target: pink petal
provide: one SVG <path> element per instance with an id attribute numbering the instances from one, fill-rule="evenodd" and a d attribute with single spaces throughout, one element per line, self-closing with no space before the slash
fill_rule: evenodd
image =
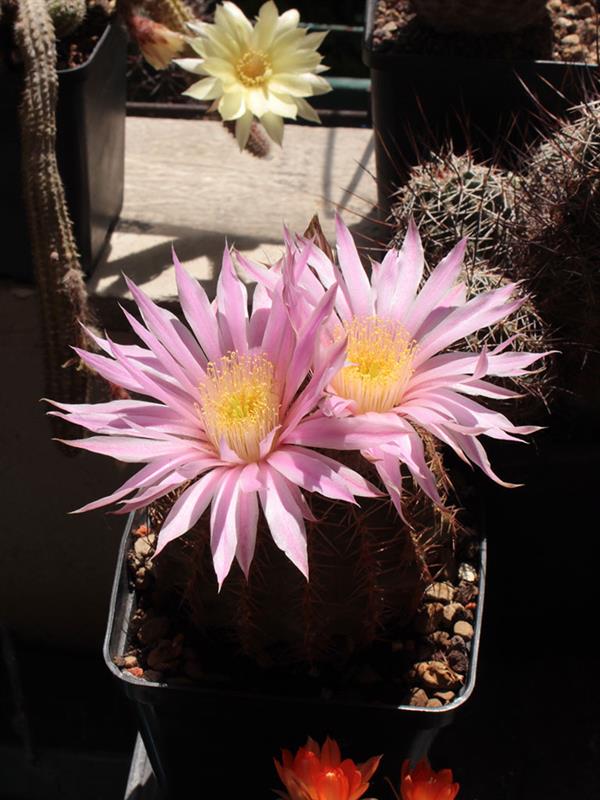
<path id="1" fill-rule="evenodd" d="M 298 333 L 297 344 L 288 368 L 285 390 L 283 395 L 282 404 L 285 409 L 291 402 L 313 363 L 314 359 L 315 348 L 319 338 L 320 329 L 323 323 L 330 315 L 333 309 L 336 297 L 337 285 L 336 283 L 322 296 L 318 304 Z"/>
<path id="2" fill-rule="evenodd" d="M 194 372 L 189 372 L 182 368 L 179 364 L 157 338 L 132 316 L 125 308 L 121 306 L 122 311 L 136 335 L 150 348 L 165 372 L 176 378 L 181 386 L 193 397 L 197 397 L 198 392 L 197 386 L 205 377 L 204 371 L 196 361 Z"/>
<path id="3" fill-rule="evenodd" d="M 205 357 L 191 333 L 172 313 L 158 306 L 140 289 L 132 281 L 125 277 L 127 285 L 141 313 L 147 327 L 160 341 L 180 364 L 188 370 L 191 375 L 198 374 L 202 377 L 203 373 L 202 366 L 206 364 Z"/>
<path id="4" fill-rule="evenodd" d="M 310 447 L 345 450 L 366 449 L 393 439 L 396 435 L 405 433 L 405 425 L 395 413 L 386 414 L 373 412 L 352 417 L 336 418 L 317 416 L 304 420 L 292 431 L 283 433 L 281 443 L 302 445 Z"/>
<path id="5" fill-rule="evenodd" d="M 122 498 L 129 493 L 146 485 L 161 479 L 172 470 L 182 465 L 186 459 L 180 456 L 175 457 L 164 457 L 158 458 L 145 466 L 125 482 L 121 487 L 111 494 L 83 506 L 70 513 L 80 513 L 96 509 L 110 504 Z"/>
<path id="6" fill-rule="evenodd" d="M 250 566 L 253 558 L 255 548 L 259 510 L 258 499 L 255 492 L 247 492 L 241 491 L 238 496 L 237 533 L 237 546 L 235 556 L 247 579 L 248 578 Z"/>
<path id="7" fill-rule="evenodd" d="M 482 327 L 487 327 L 517 310 L 524 301 L 523 297 L 511 303 L 504 302 L 514 290 L 515 286 L 511 285 L 479 295 L 455 310 L 438 325 L 430 331 L 426 333 L 418 344 L 413 363 L 416 368 L 433 355 Z"/>
<path id="8" fill-rule="evenodd" d="M 377 296 L 376 307 L 378 316 L 389 318 L 403 322 L 407 311 L 413 302 L 423 276 L 424 258 L 421 240 L 414 219 L 410 218 L 406 235 L 400 251 L 389 250 L 376 274 L 376 290 Z"/>
<path id="9" fill-rule="evenodd" d="M 353 316 L 368 316 L 374 313 L 372 290 L 369 280 L 360 259 L 352 236 L 340 217 L 336 213 L 336 234 L 338 258 L 341 272 L 344 278 L 344 286 Z"/>
<path id="10" fill-rule="evenodd" d="M 155 555 L 158 555 L 169 542 L 182 535 L 193 527 L 209 505 L 217 488 L 227 473 L 228 468 L 217 468 L 202 477 L 183 492 L 174 504 L 163 524 L 159 534 Z"/>
<path id="11" fill-rule="evenodd" d="M 226 474 L 215 492 L 211 508 L 211 518 L 210 522 L 211 532 L 211 548 L 213 559 L 213 563 L 217 577 L 219 590 L 228 574 L 236 552 L 238 540 L 239 499 L 242 493 L 239 483 L 241 469 L 231 469 Z"/>
<path id="12" fill-rule="evenodd" d="M 186 319 L 208 359 L 215 362 L 221 357 L 222 353 L 219 342 L 217 321 L 209 300 L 202 286 L 185 271 L 173 249 L 173 259 L 180 303 Z"/>
<path id="13" fill-rule="evenodd" d="M 99 454 L 106 455 L 127 463 L 137 463 L 164 456 L 174 456 L 188 454 L 197 455 L 198 451 L 191 447 L 188 441 L 183 440 L 162 441 L 121 436 L 92 436 L 84 439 L 72 440 L 56 440 L 76 448 Z"/>
<path id="14" fill-rule="evenodd" d="M 341 339 L 335 343 L 323 354 L 319 364 L 315 369 L 307 385 L 297 398 L 290 408 L 284 419 L 284 439 L 299 424 L 304 417 L 314 409 L 322 398 L 324 389 L 343 365 L 346 358 L 346 339 Z"/>
<path id="15" fill-rule="evenodd" d="M 308 560 L 305 525 L 303 519 L 303 511 L 295 499 L 287 480 L 276 471 L 266 464 L 262 464 L 261 469 L 264 479 L 265 488 L 259 491 L 260 501 L 273 539 L 275 543 L 301 572 L 308 580 Z"/>
<path id="16" fill-rule="evenodd" d="M 268 464 L 291 482 L 310 492 L 316 491 L 327 497 L 353 503 L 355 502 L 352 493 L 330 465 L 320 459 L 319 454 L 299 448 L 282 448 L 270 454 L 267 460 Z"/>
<path id="17" fill-rule="evenodd" d="M 408 331 L 414 335 L 419 328 L 432 311 L 442 303 L 460 275 L 466 247 L 466 239 L 462 239 L 437 266 L 432 272 L 423 287 L 410 307 L 406 309 L 406 317 L 404 323 Z"/>
<path id="18" fill-rule="evenodd" d="M 248 333 L 247 292 L 245 286 L 236 274 L 229 249 L 225 247 L 223 255 L 222 266 L 217 285 L 217 317 L 219 324 L 222 346 L 224 351 L 235 351 L 241 354 L 248 353 Z"/>

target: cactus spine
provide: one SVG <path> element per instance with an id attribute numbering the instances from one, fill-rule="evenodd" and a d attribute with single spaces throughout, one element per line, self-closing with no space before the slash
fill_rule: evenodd
<path id="1" fill-rule="evenodd" d="M 527 154 L 528 169 L 517 197 L 517 217 L 511 250 L 514 277 L 525 280 L 538 297 L 542 314 L 558 332 L 563 351 L 558 361 L 561 387 L 585 395 L 592 405 L 600 400 L 600 157 L 600 101 L 593 101 L 576 109 L 575 116 L 563 121 L 553 135 Z"/>
<path id="2" fill-rule="evenodd" d="M 28 216 L 36 280 L 40 301 L 48 396 L 64 402 L 80 402 L 89 397 L 95 378 L 86 370 L 75 368 L 71 344 L 90 345 L 79 323 L 89 326 L 93 323 L 82 272 L 79 262 L 55 153 L 57 85 L 55 35 L 46 0 L 20 0 L 14 34 L 24 62 L 24 87 L 22 101 L 19 111 L 21 131 L 24 195 Z"/>
<path id="3" fill-rule="evenodd" d="M 48 9 L 53 25 L 56 37 L 61 38 L 74 32 L 84 20 L 87 10 L 87 4 L 86 0 L 47 0 L 48 4 Z"/>
<path id="4" fill-rule="evenodd" d="M 408 182 L 396 192 L 392 215 L 399 229 L 391 244 L 400 247 L 405 221 L 412 214 L 422 235 L 428 268 L 435 266 L 461 237 L 469 237 L 463 277 L 469 296 L 497 288 L 515 277 L 510 255 L 513 245 L 521 178 L 490 166 L 475 163 L 471 154 L 457 156 L 451 153 L 441 153 L 411 170 Z M 488 329 L 479 331 L 468 338 L 467 343 L 473 350 L 490 349 L 515 335 L 515 349 L 539 352 L 548 349 L 548 331 L 533 299 L 529 297 L 516 314 Z M 515 382 L 525 391 L 544 399 L 550 388 L 550 371 L 532 377 L 518 378 Z"/>

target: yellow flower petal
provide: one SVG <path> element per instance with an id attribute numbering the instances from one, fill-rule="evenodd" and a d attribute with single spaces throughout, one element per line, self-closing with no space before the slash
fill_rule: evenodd
<path id="1" fill-rule="evenodd" d="M 289 73 L 279 73 L 269 80 L 269 90 L 277 93 L 290 95 L 294 97 L 302 97 L 309 96 L 313 94 L 312 86 L 306 75 L 301 75 Z"/>
<path id="2" fill-rule="evenodd" d="M 202 59 L 186 58 L 181 59 L 175 59 L 174 62 L 175 64 L 189 72 L 200 75 L 207 75 L 206 71 L 204 68 Z"/>
<path id="3" fill-rule="evenodd" d="M 233 65 L 228 61 L 224 59 L 213 57 L 204 60 L 203 66 L 207 73 L 224 81 L 229 83 L 237 81 L 237 79 Z"/>
<path id="4" fill-rule="evenodd" d="M 273 0 L 269 0 L 260 7 L 257 22 L 250 38 L 250 46 L 252 49 L 264 51 L 270 47 L 277 29 L 278 18 L 278 10 Z"/>
<path id="5" fill-rule="evenodd" d="M 223 85 L 219 79 L 213 77 L 209 77 L 195 83 L 182 93 L 184 94 L 198 100 L 213 100 L 220 97 L 223 93 Z"/>
<path id="6" fill-rule="evenodd" d="M 245 93 L 247 106 L 252 113 L 259 118 L 268 111 L 270 107 L 267 99 L 267 95 L 262 88 L 257 88 L 255 89 L 247 89 Z"/>
<path id="7" fill-rule="evenodd" d="M 266 112 L 260 119 L 260 121 L 267 133 L 273 141 L 280 145 L 282 144 L 284 129 L 284 125 L 282 117 L 271 112 Z"/>
<path id="8" fill-rule="evenodd" d="M 297 9 L 290 9 L 282 14 L 279 18 L 277 24 L 277 34 L 297 27 L 300 21 L 300 15 Z"/>
<path id="9" fill-rule="evenodd" d="M 293 98 L 288 95 L 284 94 L 279 95 L 269 91 L 268 98 L 268 111 L 272 112 L 280 116 L 295 119 L 297 115 L 297 107 Z"/>
<path id="10" fill-rule="evenodd" d="M 221 98 L 219 102 L 218 109 L 224 121 L 235 120 L 241 117 L 246 111 L 246 105 L 243 91 L 231 91 L 225 93 Z"/>
<path id="11" fill-rule="evenodd" d="M 241 151 L 245 148 L 248 140 L 253 117 L 252 112 L 248 111 L 236 121 L 235 130 L 236 138 Z"/>
<path id="12" fill-rule="evenodd" d="M 295 97 L 294 100 L 296 104 L 299 116 L 304 119 L 310 121 L 320 124 L 321 121 L 317 113 L 308 102 L 306 102 L 303 98 Z"/>

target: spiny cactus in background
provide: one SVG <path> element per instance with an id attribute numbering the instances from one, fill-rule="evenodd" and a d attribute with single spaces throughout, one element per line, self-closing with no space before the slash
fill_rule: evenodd
<path id="1" fill-rule="evenodd" d="M 155 613 L 166 613 L 166 603 L 172 602 L 172 586 L 178 585 L 191 629 L 198 636 L 228 643 L 263 666 L 301 663 L 316 665 L 343 663 L 361 648 L 397 632 L 399 627 L 411 620 L 427 586 L 446 567 L 451 574 L 453 545 L 458 526 L 453 514 L 440 512 L 422 495 L 408 496 L 406 508 L 415 529 L 411 529 L 401 521 L 387 499 L 361 500 L 360 507 L 332 501 L 315 494 L 308 498 L 315 520 L 306 522 L 310 576 L 308 582 L 274 543 L 263 521 L 259 525 L 257 544 L 248 580 L 236 564 L 218 593 L 210 546 L 207 514 L 189 534 L 172 543 L 152 564 L 152 602 Z M 176 497 L 172 495 L 152 505 L 149 511 L 154 530 L 160 526 Z M 347 454 L 335 454 L 346 461 Z"/>
<path id="2" fill-rule="evenodd" d="M 43 344 L 45 349 L 46 389 L 48 395 L 64 402 L 79 402 L 90 397 L 91 386 L 98 380 L 85 370 L 70 365 L 74 362 L 71 345 L 90 346 L 88 339 L 79 323 L 89 326 L 93 322 L 65 199 L 63 186 L 58 170 L 55 150 L 57 85 L 55 35 L 46 0 L 20 0 L 14 35 L 24 64 L 24 89 L 19 113 L 21 129 L 22 165 L 25 204 L 27 209 L 36 280 L 41 306 Z"/>
<path id="3" fill-rule="evenodd" d="M 435 156 L 412 170 L 408 181 L 395 195 L 392 217 L 399 229 L 391 244 L 400 247 L 406 220 L 413 215 L 422 235 L 428 266 L 435 266 L 459 238 L 468 237 L 468 242 L 463 279 L 470 296 L 496 288 L 514 278 L 511 269 L 509 256 L 513 239 L 515 220 L 515 197 L 520 181 L 517 176 L 490 166 L 476 164 L 470 153 L 459 156 L 448 153 Z M 490 348 L 516 335 L 514 346 L 518 350 L 538 352 L 549 349 L 548 333 L 533 299 L 529 298 L 516 314 L 491 328 L 479 331 L 466 341 L 476 351 L 485 346 Z M 544 399 L 550 388 L 550 370 L 546 369 L 543 375 L 513 379 L 524 390 Z"/>
<path id="4" fill-rule="evenodd" d="M 485 261 L 494 265 L 502 264 L 506 255 L 509 225 L 514 216 L 514 194 L 519 178 L 491 166 L 477 164 L 470 153 L 458 156 L 450 152 L 435 155 L 411 170 L 408 182 L 398 190 L 393 199 L 392 216 L 399 224 L 412 214 L 423 237 L 427 260 L 432 264 L 437 263 L 461 237 L 468 237 L 467 265 Z"/>
<path id="5" fill-rule="evenodd" d="M 164 25 L 172 30 L 183 33 L 189 34 L 187 23 L 194 21 L 197 15 L 184 0 L 145 0 L 138 4 L 150 19 Z"/>
<path id="6" fill-rule="evenodd" d="M 59 38 L 66 36 L 74 32 L 81 24 L 86 16 L 87 8 L 86 0 L 47 0 L 49 14 L 53 24 L 56 37 Z"/>
<path id="7" fill-rule="evenodd" d="M 248 141 L 244 149 L 252 155 L 258 158 L 264 158 L 270 154 L 270 141 L 260 124 L 254 119 L 251 124 Z M 224 127 L 231 135 L 235 140 L 235 121 L 223 121 Z"/>
<path id="8" fill-rule="evenodd" d="M 546 0 L 412 0 L 413 8 L 422 21 L 443 32 L 462 32 L 472 34 L 485 34 L 516 31 L 542 21 L 546 12 Z"/>
<path id="9" fill-rule="evenodd" d="M 561 124 L 552 136 L 525 156 L 529 167 L 518 193 L 516 207 L 517 216 L 511 248 L 511 259 L 514 276 L 527 282 L 535 293 L 544 319 L 558 331 L 562 353 L 559 362 L 560 386 L 584 397 L 591 406 L 600 398 L 600 101 L 594 101 L 575 109 L 572 116 Z"/>

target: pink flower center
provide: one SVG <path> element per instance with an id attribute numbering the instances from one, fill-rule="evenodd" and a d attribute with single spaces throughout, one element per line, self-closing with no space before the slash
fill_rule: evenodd
<path id="1" fill-rule="evenodd" d="M 399 404 L 413 372 L 412 365 L 416 344 L 408 335 L 403 326 L 396 321 L 374 316 L 356 317 L 346 324 L 340 334 L 346 333 L 348 339 L 347 360 L 348 364 L 338 372 L 332 382 L 331 387 L 338 396 L 355 401 L 357 413 L 388 411 Z"/>
<path id="2" fill-rule="evenodd" d="M 200 385 L 200 413 L 207 434 L 218 452 L 223 441 L 244 461 L 252 462 L 260 459 L 260 443 L 279 423 L 280 394 L 274 374 L 274 365 L 263 355 L 243 355 L 233 352 L 209 364 L 205 381 Z"/>

